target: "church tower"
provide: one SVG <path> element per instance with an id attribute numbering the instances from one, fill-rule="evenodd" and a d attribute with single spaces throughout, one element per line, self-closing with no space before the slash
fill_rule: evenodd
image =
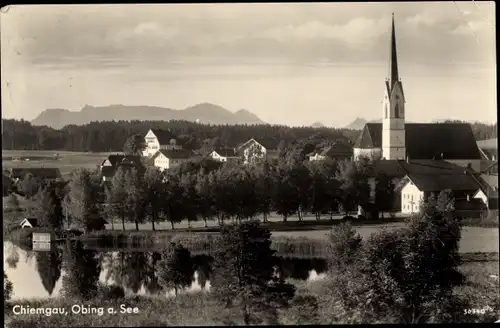
<path id="1" fill-rule="evenodd" d="M 406 159 L 405 122 L 405 102 L 402 83 L 399 79 L 394 19 L 394 13 L 392 16 L 392 24 L 390 54 L 389 78 L 385 82 L 384 98 L 382 102 L 383 106 L 382 141 L 382 158 L 387 160 L 402 159 Z"/>

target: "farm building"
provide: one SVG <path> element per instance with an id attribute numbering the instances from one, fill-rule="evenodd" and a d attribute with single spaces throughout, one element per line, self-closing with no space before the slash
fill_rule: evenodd
<path id="1" fill-rule="evenodd" d="M 308 155 L 310 161 L 329 159 L 335 159 L 339 160 L 352 159 L 353 155 L 353 150 L 352 146 L 343 142 L 335 142 L 334 144 L 325 148 L 319 152 L 314 152 Z"/>
<path id="2" fill-rule="evenodd" d="M 237 146 L 234 150 L 237 155 L 242 158 L 244 164 L 250 163 L 260 159 L 265 160 L 265 159 L 269 160 L 278 158 L 277 144 L 276 140 L 272 139 L 255 139 L 253 138 Z"/>
<path id="3" fill-rule="evenodd" d="M 442 191 L 447 190 L 451 190 L 453 196 L 457 202 L 469 202 L 473 195 L 477 192 L 479 185 L 475 178 L 471 175 L 469 171 L 457 165 L 444 161 L 421 160 L 408 163 L 401 161 L 402 166 L 407 173 L 402 182 L 401 187 L 401 213 L 417 213 L 420 209 L 420 203 L 426 200 L 432 194 L 437 195 Z"/>
<path id="4" fill-rule="evenodd" d="M 34 228 L 38 226 L 38 220 L 35 218 L 25 218 L 20 224 L 21 228 Z"/>
<path id="5" fill-rule="evenodd" d="M 177 143 L 177 138 L 172 132 L 168 130 L 156 129 L 150 129 L 145 136 L 145 141 L 146 147 L 143 152 L 143 156 L 148 157 L 154 156 L 159 150 L 179 150 L 183 147 Z"/>
<path id="6" fill-rule="evenodd" d="M 208 157 L 221 162 L 238 162 L 240 159 L 239 155 L 235 153 L 234 149 L 228 148 L 211 148 L 207 153 Z"/>
<path id="7" fill-rule="evenodd" d="M 141 165 L 141 157 L 139 156 L 118 154 L 111 155 L 101 163 L 100 170 L 101 176 L 103 181 L 109 181 L 112 179 L 119 167 L 121 167 L 126 170 L 137 167 Z"/>
<path id="8" fill-rule="evenodd" d="M 157 167 L 162 171 L 175 167 L 185 162 L 195 155 L 194 151 L 189 150 L 179 149 L 160 149 L 148 160 L 156 167 Z"/>

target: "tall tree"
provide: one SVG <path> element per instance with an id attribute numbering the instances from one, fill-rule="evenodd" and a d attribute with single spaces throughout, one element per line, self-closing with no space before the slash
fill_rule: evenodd
<path id="1" fill-rule="evenodd" d="M 145 207 L 147 203 L 146 198 L 146 192 L 142 183 L 140 173 L 135 167 L 131 169 L 126 171 L 124 176 L 125 180 L 124 182 L 125 192 L 125 202 L 126 214 L 129 221 L 135 223 L 136 229 L 138 232 L 139 228 L 139 223 L 144 223 L 146 216 L 146 212 Z"/>
<path id="2" fill-rule="evenodd" d="M 69 190 L 68 194 L 69 200 L 68 212 L 71 217 L 72 222 L 82 227 L 86 233 L 92 230 L 96 221 L 100 216 L 99 203 L 98 205 L 99 197 L 98 182 L 97 177 L 92 174 L 88 169 L 79 169 L 74 172 L 71 180 L 69 184 Z"/>
<path id="3" fill-rule="evenodd" d="M 121 219 L 122 225 L 123 230 L 125 231 L 125 223 L 127 216 L 127 191 L 125 183 L 125 172 L 121 166 L 119 166 L 113 177 L 111 182 L 111 186 L 107 189 L 106 196 L 106 200 L 110 215 L 113 221 L 115 216 Z"/>
<path id="4" fill-rule="evenodd" d="M 19 183 L 20 191 L 28 198 L 34 197 L 37 193 L 41 185 L 41 181 L 35 177 L 31 173 L 27 173 L 24 177 Z"/>
<path id="5" fill-rule="evenodd" d="M 143 180 L 146 199 L 146 203 L 147 213 L 151 222 L 152 226 L 152 230 L 155 230 L 155 223 L 159 221 L 162 210 L 162 202 L 165 195 L 165 191 L 164 176 L 162 172 L 156 167 L 147 167 Z"/>
<path id="6" fill-rule="evenodd" d="M 130 155 L 142 155 L 142 152 L 146 147 L 144 136 L 143 136 L 139 134 L 135 134 L 127 138 L 123 147 L 123 150 L 125 154 Z"/>
<path id="7" fill-rule="evenodd" d="M 178 176 L 172 174 L 168 174 L 166 183 L 165 184 L 165 197 L 163 201 L 163 211 L 165 214 L 167 219 L 171 224 L 172 231 L 174 229 L 174 224 L 182 222 L 184 216 L 185 204 L 183 204 L 183 190 Z"/>
<path id="8" fill-rule="evenodd" d="M 49 185 L 44 188 L 40 190 L 37 196 L 37 216 L 41 226 L 56 230 L 62 229 L 63 225 L 63 212 L 62 208 L 61 201 L 57 196 L 53 185 Z"/>
<path id="9" fill-rule="evenodd" d="M 356 161 L 358 162 L 345 161 L 340 163 L 337 178 L 340 182 L 341 196 L 341 204 L 346 214 L 355 209 L 356 205 L 364 205 L 368 202 L 370 194 L 370 188 L 368 184 L 368 161 Z"/>

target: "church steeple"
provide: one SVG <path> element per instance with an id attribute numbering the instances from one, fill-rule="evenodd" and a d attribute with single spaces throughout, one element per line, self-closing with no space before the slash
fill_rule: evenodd
<path id="1" fill-rule="evenodd" d="M 396 40 L 394 18 L 394 13 L 392 15 L 391 44 L 389 70 L 389 80 L 385 80 L 385 85 L 383 105 L 382 142 L 382 157 L 388 160 L 399 159 L 404 159 L 406 155 L 405 111 L 405 101 L 402 83 L 399 79 L 398 63 L 397 58 Z"/>
<path id="2" fill-rule="evenodd" d="M 392 90 L 394 87 L 395 83 L 399 80 L 398 67 L 397 52 L 396 43 L 395 28 L 394 17 L 394 13 L 392 13 L 392 28 L 391 39 L 390 60 L 390 70 L 389 74 L 390 82 L 390 89 Z"/>

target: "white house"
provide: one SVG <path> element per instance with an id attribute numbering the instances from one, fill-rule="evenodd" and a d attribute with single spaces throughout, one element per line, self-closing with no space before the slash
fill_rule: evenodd
<path id="1" fill-rule="evenodd" d="M 401 191 L 401 212 L 406 214 L 419 212 L 421 203 L 424 199 L 424 191 L 419 189 L 410 179 L 404 186 Z"/>
<path id="2" fill-rule="evenodd" d="M 234 162 L 239 160 L 240 158 L 237 153 L 235 153 L 234 149 L 212 149 L 208 152 L 207 156 L 215 160 L 222 162 Z"/>
<path id="3" fill-rule="evenodd" d="M 160 149 L 152 156 L 150 160 L 154 166 L 159 168 L 162 171 L 175 167 L 187 161 L 193 156 L 193 152 L 188 150 L 180 149 L 169 149 L 171 150 L 164 149 Z"/>
<path id="4" fill-rule="evenodd" d="M 148 157 L 155 155 L 158 150 L 162 149 L 171 150 L 182 149 L 182 146 L 177 144 L 177 140 L 173 133 L 168 130 L 154 129 L 150 129 L 145 136 L 145 141 L 146 147 L 143 152 L 143 156 Z"/>
<path id="5" fill-rule="evenodd" d="M 442 191 L 450 189 L 456 201 L 469 201 L 476 192 L 480 186 L 475 178 L 469 172 L 458 165 L 450 163 L 446 161 L 416 161 L 416 163 L 403 163 L 404 168 L 408 174 L 403 178 L 401 190 L 401 211 L 406 214 L 419 212 L 420 208 L 420 202 L 426 200 L 432 193 L 436 196 Z"/>
<path id="6" fill-rule="evenodd" d="M 266 159 L 267 155 L 267 149 L 259 142 L 252 138 L 246 142 L 236 147 L 235 152 L 243 158 L 243 164 L 253 163 L 256 161 Z"/>

